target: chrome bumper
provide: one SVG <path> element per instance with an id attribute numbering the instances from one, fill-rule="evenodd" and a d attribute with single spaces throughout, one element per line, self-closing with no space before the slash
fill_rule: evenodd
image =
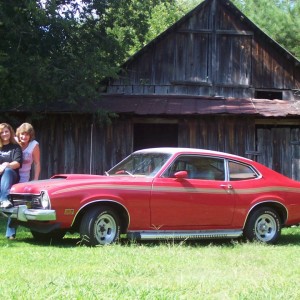
<path id="1" fill-rule="evenodd" d="M 6 209 L 2 209 L 2 214 L 13 219 L 16 219 L 23 222 L 32 221 L 55 221 L 56 219 L 56 214 L 55 210 L 32 209 L 28 209 L 26 205 L 19 205 L 19 206 Z"/>

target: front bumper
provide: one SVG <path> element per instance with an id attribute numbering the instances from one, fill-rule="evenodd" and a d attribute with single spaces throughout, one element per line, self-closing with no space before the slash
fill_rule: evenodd
<path id="1" fill-rule="evenodd" d="M 2 209 L 2 213 L 7 217 L 11 217 L 11 219 L 15 219 L 23 222 L 32 221 L 55 221 L 56 219 L 56 214 L 55 210 L 32 209 L 28 209 L 26 205 L 19 205 L 19 206 L 6 209 Z"/>

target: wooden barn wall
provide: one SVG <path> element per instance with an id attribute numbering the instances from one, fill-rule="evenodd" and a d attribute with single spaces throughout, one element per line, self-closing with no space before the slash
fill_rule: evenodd
<path id="1" fill-rule="evenodd" d="M 179 123 L 179 146 L 199 148 L 221 151 L 248 157 L 253 158 L 249 153 L 253 153 L 255 150 L 255 124 L 253 118 L 224 117 L 216 116 L 210 116 L 208 117 L 203 117 L 191 118 L 183 120 Z"/>
<path id="2" fill-rule="evenodd" d="M 274 88 L 281 89 L 295 89 L 300 87 L 300 82 L 296 80 L 295 76 L 297 71 L 299 74 L 299 66 L 297 69 L 293 61 L 287 59 L 283 59 L 284 53 L 275 52 L 272 43 L 267 42 L 265 38 L 260 38 L 259 41 L 256 37 L 253 41 L 253 57 L 252 61 L 253 67 L 253 85 L 258 89 L 270 89 Z"/>
<path id="3" fill-rule="evenodd" d="M 257 157 L 257 161 L 271 168 L 276 171 L 296 180 L 300 180 L 300 126 L 279 126 L 261 125 L 257 127 L 257 150 L 259 155 Z"/>
<path id="4" fill-rule="evenodd" d="M 282 49 L 275 47 L 275 43 L 257 30 L 252 28 L 242 19 L 236 17 L 228 7 L 219 5 L 215 8 L 207 5 L 168 34 L 158 39 L 149 47 L 126 64 L 126 71 L 117 80 L 113 80 L 108 87 L 108 93 L 143 94 L 183 94 L 190 95 L 236 97 L 249 98 L 255 96 L 255 89 L 279 89 L 283 91 L 283 99 L 292 99 L 293 95 L 290 90 L 300 88 L 299 73 L 299 67 L 295 67 L 295 62 L 287 57 L 286 53 Z"/>
<path id="5" fill-rule="evenodd" d="M 43 179 L 48 178 L 54 174 L 63 173 L 71 173 L 102 174 L 122 159 L 132 151 L 132 122 L 119 119 L 112 120 L 112 124 L 104 125 L 100 125 L 92 120 L 92 117 L 88 115 L 50 115 L 49 117 L 36 121 L 32 121 L 36 131 L 36 139 L 40 142 L 42 168 L 41 177 Z"/>
<path id="6" fill-rule="evenodd" d="M 36 131 L 36 138 L 40 144 L 41 152 L 41 162 L 42 168 L 41 179 L 45 179 L 59 173 L 83 173 L 102 174 L 133 151 L 133 145 L 134 119 L 130 116 L 121 116 L 112 120 L 111 124 L 101 125 L 89 115 L 51 114 L 39 119 L 31 119 L 23 115 L 14 116 L 9 118 L 2 116 L 3 122 L 8 122 L 15 128 L 25 121 L 32 123 Z M 277 125 L 267 120 L 267 125 L 262 122 L 257 123 L 253 117 L 226 116 L 192 116 L 178 118 L 178 147 L 194 147 L 227 152 L 251 158 L 289 177 L 300 181 L 300 123 L 293 119 L 290 125 Z M 149 136 L 150 140 L 156 138 Z M 285 120 L 282 124 L 287 124 Z"/>

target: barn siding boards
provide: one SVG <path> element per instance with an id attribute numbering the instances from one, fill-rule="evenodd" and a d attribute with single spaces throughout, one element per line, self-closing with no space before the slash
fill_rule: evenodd
<path id="1" fill-rule="evenodd" d="M 231 36 L 227 34 L 218 35 L 218 45 L 219 45 L 217 57 L 216 79 L 217 78 L 216 85 L 222 85 L 227 86 L 227 85 L 239 87 L 240 85 L 245 87 L 249 87 L 251 83 L 251 37 Z"/>
<path id="2" fill-rule="evenodd" d="M 291 149 L 292 147 L 291 153 L 292 157 L 291 158 L 291 166 L 292 178 L 300 178 L 300 128 L 293 128 L 291 134 Z"/>
<path id="3" fill-rule="evenodd" d="M 271 89 L 283 91 L 286 100 L 293 100 L 292 94 L 285 92 L 299 86 L 299 62 L 251 22 L 228 1 L 222 1 L 207 0 L 201 4 L 189 14 L 176 23 L 125 63 L 123 67 L 126 71 L 120 79 L 112 81 L 108 89 L 109 93 L 179 94 L 233 97 L 254 97 L 255 89 Z M 144 86 L 150 85 L 151 88 L 138 89 L 137 85 Z M 134 86 L 131 90 L 130 85 Z"/>
<path id="4" fill-rule="evenodd" d="M 179 133 L 179 146 L 184 147 L 191 147 L 207 149 L 219 151 L 223 151 L 236 154 L 238 155 L 247 156 L 247 151 L 255 149 L 255 124 L 253 119 L 249 118 L 240 119 L 240 118 L 231 117 L 201 116 L 202 117 L 197 117 L 186 119 L 180 128 Z"/>
<path id="5" fill-rule="evenodd" d="M 260 154 L 257 158 L 257 161 L 271 168 L 276 171 L 296 180 L 300 180 L 300 164 L 299 159 L 300 147 L 300 138 L 299 134 L 300 130 L 300 127 L 295 125 L 290 126 L 278 124 L 279 125 L 267 125 L 263 126 L 259 125 L 257 128 L 257 149 Z"/>
<path id="6" fill-rule="evenodd" d="M 132 150 L 133 137 L 132 134 L 132 121 L 120 119 L 113 120 L 111 124 L 101 125 L 94 122 L 91 117 L 82 115 L 75 118 L 71 116 L 61 115 L 52 115 L 46 118 L 32 122 L 36 131 L 36 138 L 40 144 L 41 154 L 41 163 L 42 167 L 41 174 L 42 179 L 48 178 L 55 174 L 70 173 L 102 174 L 119 161 L 126 157 Z"/>
<path id="7" fill-rule="evenodd" d="M 291 89 L 295 86 L 296 80 L 294 72 L 299 72 L 299 66 L 297 67 L 293 61 L 289 59 L 281 53 L 274 51 L 274 48 L 267 42 L 265 38 L 260 38 L 259 40 L 257 39 L 253 42 L 255 51 L 255 55 L 253 59 L 253 84 L 257 89 L 261 88 L 270 89 Z"/>
<path id="8" fill-rule="evenodd" d="M 209 62 L 210 58 L 209 52 L 206 50 L 209 46 L 209 35 L 200 33 L 185 33 L 181 32 L 176 35 L 176 57 L 175 64 L 176 76 L 172 79 L 170 83 L 177 83 L 203 84 L 211 83 L 211 71 Z"/>

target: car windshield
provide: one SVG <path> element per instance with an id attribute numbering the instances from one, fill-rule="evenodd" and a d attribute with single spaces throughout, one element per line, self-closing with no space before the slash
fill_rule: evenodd
<path id="1" fill-rule="evenodd" d="M 163 153 L 133 153 L 128 157 L 124 160 L 105 173 L 110 176 L 113 175 L 146 176 L 154 177 L 159 171 L 169 158 L 170 158 L 171 154 Z"/>

